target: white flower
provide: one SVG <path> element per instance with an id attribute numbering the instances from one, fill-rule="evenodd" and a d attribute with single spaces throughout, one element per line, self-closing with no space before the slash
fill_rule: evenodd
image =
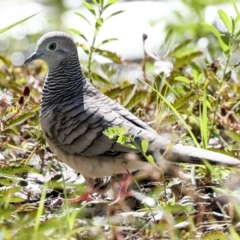
<path id="1" fill-rule="evenodd" d="M 155 62 L 154 65 L 154 71 L 156 75 L 157 73 L 157 75 L 162 72 L 163 72 L 166 77 L 168 77 L 170 74 L 173 68 L 173 63 L 171 61 L 167 60 L 159 60 Z"/>

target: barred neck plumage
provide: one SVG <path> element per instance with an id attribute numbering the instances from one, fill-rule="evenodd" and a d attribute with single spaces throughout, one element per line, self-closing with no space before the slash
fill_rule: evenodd
<path id="1" fill-rule="evenodd" d="M 73 52 L 70 56 L 62 61 L 57 67 L 53 69 L 49 69 L 49 71 L 44 84 L 42 97 L 41 108 L 41 115 L 43 114 L 53 107 L 58 104 L 64 104 L 64 102 L 70 102 L 74 99 L 81 97 L 84 92 L 83 88 L 85 87 L 86 81 L 85 77 L 82 72 L 81 69 L 77 53 Z"/>

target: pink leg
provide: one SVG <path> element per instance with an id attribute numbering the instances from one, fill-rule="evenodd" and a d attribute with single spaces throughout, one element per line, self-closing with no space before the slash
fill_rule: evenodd
<path id="1" fill-rule="evenodd" d="M 87 187 L 87 191 L 81 194 L 81 195 L 71 199 L 64 199 L 62 200 L 70 203 L 76 203 L 82 201 L 91 201 L 95 200 L 91 197 L 91 195 L 94 191 L 94 186 L 95 182 L 94 179 L 92 179 L 85 177 L 85 179 Z"/>
<path id="2" fill-rule="evenodd" d="M 68 199 L 64 199 L 62 200 L 70 203 L 74 203 L 82 201 L 93 201 L 93 199 L 90 194 L 90 192 L 86 192 L 80 195 L 75 198 Z"/>
<path id="3" fill-rule="evenodd" d="M 108 205 L 112 205 L 120 202 L 124 200 L 124 198 L 128 196 L 132 196 L 133 194 L 132 192 L 128 191 L 127 191 L 129 186 L 131 182 L 131 175 L 129 174 L 123 174 L 123 178 L 119 191 L 117 198 L 111 203 Z"/>

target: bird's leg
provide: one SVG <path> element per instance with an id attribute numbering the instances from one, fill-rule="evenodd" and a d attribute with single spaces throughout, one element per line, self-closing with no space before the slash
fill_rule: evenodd
<path id="1" fill-rule="evenodd" d="M 133 196 L 133 193 L 129 191 L 127 191 L 129 186 L 131 182 L 131 174 L 129 173 L 125 173 L 124 175 L 123 173 L 123 178 L 120 186 L 117 198 L 111 203 L 108 205 L 112 205 L 118 203 L 119 203 L 124 200 L 125 197 L 129 196 Z"/>
<path id="2" fill-rule="evenodd" d="M 94 179 L 90 179 L 90 178 L 85 177 L 84 176 L 87 187 L 87 190 L 85 192 L 78 196 L 74 198 L 69 199 L 65 199 L 63 200 L 70 203 L 74 203 L 82 201 L 92 201 L 94 200 L 91 195 L 94 191 L 95 180 Z"/>
<path id="3" fill-rule="evenodd" d="M 91 195 L 91 194 L 95 193 L 102 194 L 107 190 L 109 189 L 109 186 L 111 186 L 110 181 L 111 178 L 97 179 L 98 178 L 94 179 L 90 178 L 84 176 L 85 181 L 87 186 L 87 190 L 79 196 L 75 197 L 77 198 L 69 199 L 64 200 L 71 203 L 73 203 L 81 201 L 87 201 L 97 203 L 101 203 L 104 201 L 98 200 L 94 200 Z"/>
<path id="4" fill-rule="evenodd" d="M 74 198 L 68 199 L 64 199 L 64 201 L 66 201 L 70 203 L 74 203 L 82 201 L 92 201 L 94 200 L 90 194 L 91 194 L 91 193 L 87 191 L 88 192 L 83 193 L 80 195 Z"/>

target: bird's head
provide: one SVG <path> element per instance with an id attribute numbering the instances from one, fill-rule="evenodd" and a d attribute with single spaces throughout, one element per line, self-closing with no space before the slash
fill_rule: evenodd
<path id="1" fill-rule="evenodd" d="M 50 32 L 45 34 L 38 40 L 36 49 L 34 53 L 29 57 L 26 59 L 25 64 L 27 64 L 34 60 L 39 59 L 43 60 L 44 61 L 48 64 L 50 70 L 51 69 L 52 69 L 59 65 L 62 61 L 67 59 L 70 54 L 78 52 L 77 51 L 76 46 L 73 40 L 70 36 L 63 32 L 53 31 L 55 32 Z"/>

